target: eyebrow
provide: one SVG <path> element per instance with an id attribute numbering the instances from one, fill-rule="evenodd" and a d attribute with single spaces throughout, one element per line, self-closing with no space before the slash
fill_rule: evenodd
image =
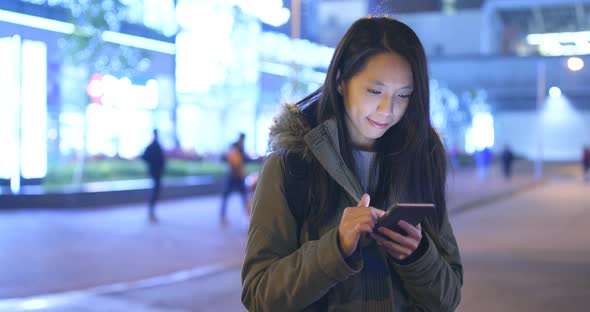
<path id="1" fill-rule="evenodd" d="M 383 82 L 376 80 L 369 80 L 370 83 L 380 86 L 386 86 Z M 413 86 L 411 85 L 407 85 L 400 88 L 401 89 L 413 89 Z"/>

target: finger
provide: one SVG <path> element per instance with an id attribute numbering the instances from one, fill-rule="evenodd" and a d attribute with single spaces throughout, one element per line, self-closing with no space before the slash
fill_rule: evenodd
<path id="1" fill-rule="evenodd" d="M 376 241 L 376 243 L 380 246 L 391 256 L 397 259 L 402 260 L 405 258 L 403 255 L 386 246 L 385 245 L 387 241 L 387 240 L 383 238 L 378 235 L 372 234 L 372 236 Z"/>
<path id="2" fill-rule="evenodd" d="M 413 251 L 411 249 L 390 240 L 388 240 L 376 234 L 371 234 L 371 237 L 374 239 L 389 252 L 395 254 L 401 255 L 406 257 L 410 255 Z"/>
<path id="3" fill-rule="evenodd" d="M 364 214 L 366 215 L 361 215 L 351 216 L 351 218 L 346 222 L 349 222 L 353 224 L 367 224 L 371 226 L 372 229 L 376 223 L 376 220 L 372 218 L 373 217 L 369 214 Z"/>
<path id="4" fill-rule="evenodd" d="M 388 237 L 393 241 L 407 248 L 414 250 L 418 247 L 418 243 L 414 238 L 410 238 L 401 234 L 391 230 L 385 227 L 379 227 L 377 230 L 382 233 Z"/>
<path id="5" fill-rule="evenodd" d="M 357 207 L 368 207 L 370 202 L 370 197 L 367 193 L 363 194 L 360 200 L 357 205 Z"/>
<path id="6" fill-rule="evenodd" d="M 348 210 L 347 213 L 352 216 L 369 215 L 373 214 L 372 213 L 372 208 L 370 207 L 363 207 L 358 206 L 354 207 L 350 207 L 346 208 Z"/>
<path id="7" fill-rule="evenodd" d="M 354 207 L 349 207 L 345 208 L 344 213 L 343 211 L 342 219 L 352 220 L 357 217 L 370 214 L 370 212 L 369 208 L 356 206 Z"/>
<path id="8" fill-rule="evenodd" d="M 402 240 L 405 238 L 403 235 L 390 229 L 386 227 L 381 226 L 376 230 L 379 232 L 390 239 L 397 241 Z"/>
<path id="9" fill-rule="evenodd" d="M 421 232 L 418 228 L 403 220 L 400 220 L 398 223 L 399 226 L 408 233 L 408 236 L 413 238 L 417 239 L 421 238 Z"/>
<path id="10" fill-rule="evenodd" d="M 355 227 L 358 233 L 372 233 L 372 227 L 370 225 L 366 224 L 357 224 Z"/>
<path id="11" fill-rule="evenodd" d="M 345 213 L 347 214 L 356 216 L 361 215 L 367 215 L 365 214 L 371 215 L 373 219 L 378 219 L 383 216 L 385 212 L 377 208 L 371 207 L 372 206 L 364 207 L 357 206 L 355 207 L 348 207 L 345 209 Z"/>
<path id="12" fill-rule="evenodd" d="M 371 208 L 367 207 L 360 207 L 356 206 L 358 207 L 350 207 L 346 208 L 342 216 L 350 219 L 353 219 L 361 217 L 364 217 L 373 218 Z"/>
<path id="13" fill-rule="evenodd" d="M 373 207 L 369 207 L 371 208 L 371 213 L 375 219 L 377 219 L 383 216 L 386 212 L 382 210 Z"/>
<path id="14" fill-rule="evenodd" d="M 370 233 L 371 238 L 373 238 L 379 245 L 383 245 L 387 240 L 387 239 L 380 235 L 374 232 L 372 233 Z"/>

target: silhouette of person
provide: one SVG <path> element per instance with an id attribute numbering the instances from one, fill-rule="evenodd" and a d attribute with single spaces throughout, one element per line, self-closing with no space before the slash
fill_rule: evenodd
<path id="1" fill-rule="evenodd" d="M 485 147 L 483 150 L 477 151 L 475 153 L 475 157 L 478 175 L 480 179 L 487 179 L 488 175 L 488 167 L 492 160 L 492 156 L 489 147 Z"/>
<path id="2" fill-rule="evenodd" d="M 244 151 L 245 133 L 240 133 L 238 141 L 234 142 L 226 154 L 225 159 L 228 164 L 228 173 L 224 189 L 222 196 L 222 200 L 220 212 L 221 222 L 226 223 L 227 221 L 226 216 L 227 200 L 230 194 L 235 190 L 239 191 L 243 202 L 244 208 L 247 209 L 248 203 L 247 192 L 245 184 L 245 178 L 246 174 L 244 164 L 248 159 Z"/>
<path id="3" fill-rule="evenodd" d="M 165 164 L 166 161 L 164 153 L 158 139 L 158 129 L 153 129 L 153 140 L 147 147 L 142 155 L 142 158 L 146 163 L 148 167 L 148 172 L 152 180 L 152 190 L 148 204 L 148 217 L 151 222 L 156 222 L 157 220 L 155 213 L 155 206 L 160 194 L 161 184 L 161 178 L 164 172 Z"/>
<path id="4" fill-rule="evenodd" d="M 510 179 L 512 174 L 512 164 L 514 159 L 514 155 L 512 151 L 508 145 L 505 145 L 504 149 L 501 156 L 502 160 L 502 165 L 504 176 L 506 179 Z"/>
<path id="5" fill-rule="evenodd" d="M 584 180 L 586 181 L 590 181 L 590 147 L 586 146 L 587 147 L 584 147 L 581 161 L 583 170 Z"/>
<path id="6" fill-rule="evenodd" d="M 459 147 L 456 145 L 452 145 L 454 146 L 450 149 L 448 154 L 449 154 L 450 161 L 452 168 L 458 168 L 460 167 L 459 154 L 460 154 Z"/>

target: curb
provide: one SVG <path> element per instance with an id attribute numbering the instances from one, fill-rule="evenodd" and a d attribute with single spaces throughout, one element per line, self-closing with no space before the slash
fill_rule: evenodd
<path id="1" fill-rule="evenodd" d="M 241 267 L 242 261 L 230 260 L 221 263 L 196 267 L 187 270 L 183 270 L 159 276 L 128 282 L 124 282 L 78 290 L 67 291 L 49 294 L 24 297 L 0 299 L 0 312 L 7 311 L 17 311 L 64 307 L 74 302 L 83 300 L 90 297 L 108 295 L 173 284 L 206 277 L 228 271 L 235 268 Z"/>
<path id="2" fill-rule="evenodd" d="M 122 188 L 110 188 L 105 187 L 108 183 L 99 183 L 104 186 L 94 187 L 92 185 L 72 190 L 65 190 L 61 192 L 46 193 L 41 192 L 34 194 L 0 194 L 0 209 L 4 210 L 26 208 L 63 208 L 67 209 L 74 208 L 105 208 L 116 205 L 146 203 L 151 194 L 151 186 L 147 186 Z M 183 183 L 180 181 L 164 181 L 159 200 L 163 201 L 213 194 L 221 194 L 224 184 L 224 179 L 216 177 L 203 177 Z M 143 184 L 150 184 L 151 181 L 146 182 L 142 181 Z"/>

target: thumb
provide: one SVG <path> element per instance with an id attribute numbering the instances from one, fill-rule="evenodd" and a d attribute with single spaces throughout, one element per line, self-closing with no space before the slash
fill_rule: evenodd
<path id="1" fill-rule="evenodd" d="M 370 202 L 370 197 L 369 195 L 365 193 L 361 198 L 358 204 L 357 203 L 357 207 L 368 207 Z"/>

